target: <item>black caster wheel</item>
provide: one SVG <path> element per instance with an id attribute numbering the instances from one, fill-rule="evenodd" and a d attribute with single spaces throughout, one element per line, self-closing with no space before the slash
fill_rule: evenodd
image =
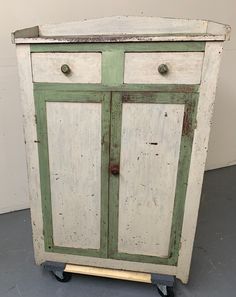
<path id="1" fill-rule="evenodd" d="M 158 292 L 161 297 L 174 297 L 174 292 L 173 287 L 167 286 L 157 286 L 157 288 Z"/>
<path id="2" fill-rule="evenodd" d="M 71 280 L 72 276 L 72 274 L 67 272 L 61 271 L 52 271 L 53 276 L 55 277 L 57 281 L 65 283 L 65 282 L 69 282 Z"/>

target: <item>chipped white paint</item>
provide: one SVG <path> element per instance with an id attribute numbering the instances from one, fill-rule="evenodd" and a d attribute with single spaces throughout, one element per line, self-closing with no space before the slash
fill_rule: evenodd
<path id="1" fill-rule="evenodd" d="M 179 257 L 177 271 L 177 277 L 182 280 L 182 282 L 187 283 L 188 281 L 191 259 L 195 233 L 197 222 L 198 212 L 200 201 L 202 184 L 207 152 L 208 143 L 215 96 L 216 87 L 223 44 L 222 42 L 215 42 L 213 43 L 207 43 L 202 73 L 202 81 L 198 106 L 197 117 L 197 129 L 195 130 L 190 167 L 186 199 L 182 232 L 181 241 L 181 247 L 179 253 Z"/>
<path id="2" fill-rule="evenodd" d="M 121 35 L 117 36 L 115 35 L 111 35 L 103 36 L 101 41 L 101 37 L 97 35 L 89 36 L 64 37 L 56 37 L 54 38 L 50 37 L 24 38 L 17 38 L 15 41 L 16 44 L 25 44 L 23 43 L 32 44 L 39 44 L 46 43 L 44 44 L 56 43 L 54 44 L 61 43 L 89 43 L 104 42 L 108 43 L 113 42 L 143 42 L 174 41 L 214 41 L 218 40 L 221 41 L 225 40 L 226 36 L 224 35 L 213 35 L 208 33 L 206 34 L 197 34 L 191 35 L 193 34 L 163 35 Z"/>
<path id="3" fill-rule="evenodd" d="M 68 83 L 101 83 L 101 53 L 33 53 L 32 56 L 33 82 Z M 67 75 L 61 71 L 61 66 L 66 63 L 70 68 L 71 72 Z"/>
<path id="4" fill-rule="evenodd" d="M 218 34 L 224 34 L 225 36 L 225 40 L 230 40 L 230 35 L 231 27 L 229 25 L 225 25 L 220 23 L 208 21 L 207 29 L 207 33 L 209 33 L 213 35 Z"/>
<path id="5" fill-rule="evenodd" d="M 35 255 L 35 259 L 37 263 L 42 262 L 44 250 L 43 230 L 42 213 L 41 197 L 40 182 L 39 170 L 38 155 L 38 150 L 37 143 L 34 141 L 37 140 L 37 136 L 35 118 L 35 111 L 33 91 L 32 74 L 31 70 L 30 45 L 20 45 L 16 47 L 17 55 L 18 67 L 20 82 L 21 100 L 22 104 L 23 116 L 23 121 L 25 141 L 26 151 L 27 165 L 27 169 L 29 185 L 29 194 L 31 210 L 31 214 L 33 234 L 33 240 Z"/>
<path id="6" fill-rule="evenodd" d="M 119 242 L 118 251 L 133 254 L 138 254 L 167 257 L 169 253 L 169 247 L 175 192 L 182 128 L 184 109 L 184 105 L 176 104 L 143 104 L 123 103 L 122 120 L 120 174 L 119 197 Z"/>
<path id="7" fill-rule="evenodd" d="M 37 135 L 35 121 L 35 112 L 33 92 L 32 75 L 31 69 L 30 46 L 28 45 L 17 45 L 17 56 L 20 81 L 22 103 L 24 124 L 24 131 L 26 143 L 27 168 L 28 172 L 29 188 L 33 235 L 34 253 L 35 260 L 38 265 L 46 261 L 53 261 L 67 263 L 72 263 L 80 265 L 85 265 L 108 268 L 126 270 L 175 275 L 176 273 L 176 267 L 174 266 L 146 263 L 123 261 L 119 260 L 91 257 L 84 257 L 84 256 L 55 253 L 45 252 L 44 247 L 43 222 L 42 217 L 42 210 L 41 199 L 40 182 L 38 158 L 38 150 L 37 143 L 33 142 L 37 139 Z"/>
<path id="8" fill-rule="evenodd" d="M 48 143 L 49 149 L 49 162 L 51 191 L 53 230 L 53 241 L 56 246 L 100 249 L 100 222 L 101 180 L 101 103 L 79 103 L 57 102 L 47 102 L 46 106 L 47 110 Z"/>
<path id="9" fill-rule="evenodd" d="M 205 33 L 207 26 L 207 21 L 203 20 L 173 19 L 175 18 L 148 17 L 132 16 L 115 16 L 111 17 L 108 17 L 97 19 L 86 20 L 78 22 L 72 22 L 61 24 L 48 24 L 39 26 L 39 36 L 64 36 L 71 35 L 69 36 L 80 35 L 104 35 L 135 34 L 154 34 L 177 33 Z"/>
<path id="10" fill-rule="evenodd" d="M 16 31 L 12 35 L 13 42 L 18 43 L 51 43 L 90 42 L 98 42 L 102 39 L 95 40 L 96 36 L 104 38 L 103 42 L 112 42 L 110 38 L 115 36 L 120 37 L 117 41 L 124 42 L 141 41 L 140 38 L 142 36 L 143 41 L 176 41 L 193 40 L 197 41 L 204 40 L 224 40 L 229 38 L 230 26 L 205 20 L 180 19 L 174 18 L 129 16 L 113 16 L 103 18 L 80 21 L 58 24 L 48 24 Z"/>
<path id="11" fill-rule="evenodd" d="M 198 21 L 155 18 L 127 18 L 113 17 L 107 19 L 81 23 L 44 26 L 40 26 L 39 34 L 61 34 L 63 29 L 66 36 L 55 38 L 51 37 L 45 38 L 38 36 L 37 28 L 17 32 L 15 42 L 19 43 L 24 42 L 30 43 L 37 42 L 50 43 L 65 42 L 81 42 L 85 36 L 91 34 L 110 34 L 114 36 L 120 33 L 120 41 L 150 41 L 210 40 L 214 41 L 206 44 L 206 51 L 204 57 L 197 118 L 197 127 L 195 131 L 188 183 L 180 252 L 177 266 L 162 265 L 147 263 L 100 258 L 45 252 L 44 243 L 38 156 L 37 139 L 35 117 L 30 49 L 29 45 L 17 44 L 17 54 L 20 78 L 21 96 L 23 109 L 30 197 L 34 246 L 36 263 L 39 264 L 47 260 L 68 263 L 117 269 L 175 275 L 186 283 L 188 278 L 199 204 L 204 167 L 216 86 L 222 43 L 215 41 L 227 39 L 230 31 L 228 26 L 206 21 Z M 173 207 L 173 190 L 176 177 L 176 167 L 178 140 L 180 125 L 169 122 L 167 126 L 168 132 L 163 139 L 162 146 L 169 152 L 162 157 L 167 161 L 169 155 L 172 161 L 172 172 L 158 164 L 155 159 L 151 162 L 147 156 L 138 175 L 141 179 L 136 181 L 131 172 L 126 171 L 127 167 L 138 168 L 136 154 L 142 150 L 142 139 L 134 137 L 127 129 L 131 125 L 138 126 L 138 120 L 142 121 L 144 116 L 149 127 L 143 137 L 149 137 L 153 130 L 152 136 L 160 136 L 160 127 L 156 127 L 156 122 L 147 117 L 147 112 L 161 114 L 159 105 L 152 105 L 151 111 L 145 105 L 140 112 L 140 119 L 135 118 L 135 114 L 127 118 L 139 106 L 126 103 L 124 109 L 123 125 L 124 125 L 121 153 L 122 157 L 121 169 L 120 197 L 124 205 L 126 194 L 133 194 L 136 186 L 139 190 L 136 195 L 140 201 L 145 196 L 146 200 L 142 200 L 143 206 L 149 215 L 144 219 L 141 211 L 135 215 L 143 220 L 133 220 L 131 206 L 121 210 L 119 240 L 119 249 L 134 253 L 135 247 L 124 231 L 127 224 L 137 222 L 134 230 L 139 237 L 151 245 L 148 246 L 137 241 L 139 248 L 138 253 L 165 256 L 168 244 L 170 219 L 162 214 L 170 214 Z M 72 145 L 65 149 L 65 154 L 71 154 L 71 160 L 59 156 L 59 151 L 55 154 L 58 141 L 59 129 L 66 142 L 77 132 L 75 125 L 79 120 L 75 117 L 85 117 L 78 104 L 73 111 L 69 110 L 68 103 L 62 105 L 55 103 L 48 103 L 48 113 L 49 127 L 49 151 L 52 151 L 50 163 L 52 170 L 59 171 L 63 178 L 63 167 L 79 171 L 80 164 L 85 168 L 83 163 L 74 164 L 70 161 L 76 157 L 77 151 L 71 152 Z M 54 230 L 56 240 L 61 245 L 65 244 L 73 245 L 77 239 L 60 233 L 55 226 L 55 222 L 64 227 L 57 214 L 61 210 L 71 214 L 71 209 L 61 206 L 62 198 L 53 202 L 60 208 L 54 210 Z M 53 187 L 53 197 L 63 197 L 66 192 L 73 191 L 73 187 L 84 193 L 86 189 L 78 185 L 75 178 L 64 184 L 51 175 Z M 151 184 L 155 190 L 155 197 L 149 191 L 138 188 L 142 181 L 147 186 L 145 170 L 147 164 L 152 172 L 155 168 L 161 169 L 162 175 L 157 171 L 157 181 L 154 185 L 155 174 L 152 174 Z M 154 216 L 155 210 L 159 216 L 163 215 L 162 224 L 166 224 L 163 232 L 153 232 L 160 227 L 148 231 L 150 237 L 145 237 L 146 226 L 150 226 L 149 220 L 156 223 Z M 73 115 L 62 120 L 73 129 L 67 135 L 60 124 L 52 131 L 53 126 L 62 111 L 62 106 L 65 111 Z M 181 105 L 174 114 L 175 105 L 169 105 L 167 113 L 172 113 L 170 121 L 176 121 L 182 117 Z M 166 202 L 164 209 L 160 213 L 154 202 L 163 203 L 161 199 L 153 201 L 160 193 Z M 94 240 L 90 243 L 88 237 L 81 245 L 98 247 L 97 237 L 92 233 Z M 186 84 L 189 76 L 200 82 L 199 67 L 199 61 L 194 70 L 199 74 L 195 76 L 184 74 Z M 46 79 L 44 70 L 40 73 L 47 82 L 52 82 L 54 74 L 48 72 Z M 92 139 L 97 143 L 100 138 L 97 125 L 88 130 L 98 132 Z M 133 146 L 127 163 L 126 154 L 131 151 L 130 144 L 125 142 L 125 138 L 128 134 Z M 154 247 L 160 241 L 156 234 L 163 236 L 163 241 L 156 251 Z M 83 139 L 89 138 L 86 125 L 86 133 L 79 132 Z M 99 209 L 100 204 L 92 204 L 93 213 Z M 98 145 L 95 150 L 92 145 L 88 153 L 95 152 L 100 149 Z M 124 247 L 120 241 L 123 237 L 129 244 Z M 84 67 L 80 77 L 93 74 L 84 74 L 88 69 Z M 70 36 L 80 34 L 84 36 L 80 38 L 70 38 Z M 70 140 L 74 143 L 80 144 L 80 138 Z M 79 204 L 72 192 L 70 199 Z M 148 151 L 150 155 L 156 146 L 150 146 Z M 91 217 L 90 226 L 95 224 L 96 219 Z M 176 75 L 175 83 L 180 83 L 181 78 Z M 165 181 L 163 177 L 169 180 L 168 185 L 162 186 Z M 182 60 L 182 65 L 192 67 L 188 63 Z M 129 36 L 125 39 L 126 32 L 137 36 Z M 149 209 L 145 206 L 146 202 L 153 206 Z M 89 226 L 84 229 L 88 236 Z M 74 82 L 81 82 L 78 76 Z M 93 112 L 85 112 L 90 117 Z M 70 231 L 69 223 L 65 228 Z M 131 182 L 127 184 L 127 175 Z M 90 205 L 91 201 L 86 201 L 86 205 Z M 75 218 L 75 213 L 73 211 L 71 217 Z M 185 68 L 178 75 L 185 73 Z M 86 180 L 86 176 L 82 176 L 82 180 Z M 97 196 L 100 189 L 96 188 Z M 99 173 L 94 180 L 99 179 Z M 76 217 L 77 223 L 81 217 Z M 95 38 L 94 43 L 100 40 Z M 71 172 L 65 176 L 70 177 Z M 93 41 L 87 36 L 87 40 Z M 108 37 L 107 42 L 112 41 Z M 94 188 L 92 184 L 90 190 Z"/>
<path id="12" fill-rule="evenodd" d="M 154 84 L 199 84 L 200 82 L 202 64 L 204 53 L 200 52 L 180 52 L 178 53 L 125 53 L 125 60 L 124 83 L 136 83 L 141 84 L 145 83 Z M 161 75 L 158 71 L 158 66 L 162 64 L 166 64 L 169 70 L 167 74 Z"/>

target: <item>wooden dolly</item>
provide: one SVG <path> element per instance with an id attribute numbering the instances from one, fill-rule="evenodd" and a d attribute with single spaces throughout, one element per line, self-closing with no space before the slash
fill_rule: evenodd
<path id="1" fill-rule="evenodd" d="M 58 281 L 63 282 L 68 282 L 71 278 L 73 274 L 79 274 L 109 278 L 146 283 L 149 283 L 155 285 L 160 296 L 170 297 L 174 296 L 173 288 L 175 279 L 173 276 L 160 274 L 139 272 L 119 270 L 87 266 L 67 264 L 57 262 L 47 261 L 42 264 L 44 268 L 52 273 Z"/>

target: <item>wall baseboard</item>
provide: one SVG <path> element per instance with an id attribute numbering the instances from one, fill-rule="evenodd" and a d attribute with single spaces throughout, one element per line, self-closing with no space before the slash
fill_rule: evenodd
<path id="1" fill-rule="evenodd" d="M 30 208 L 29 207 L 29 202 L 25 202 L 23 203 L 18 204 L 14 205 L 11 205 L 7 207 L 3 207 L 1 208 L 0 206 L 0 214 L 8 213 L 10 212 L 26 209 Z"/>
<path id="2" fill-rule="evenodd" d="M 235 166 L 236 165 L 236 161 L 231 161 L 233 162 L 227 162 L 229 163 L 219 165 L 218 163 L 218 165 L 206 166 L 205 171 L 209 171 L 218 169 L 225 168 L 232 166 Z"/>

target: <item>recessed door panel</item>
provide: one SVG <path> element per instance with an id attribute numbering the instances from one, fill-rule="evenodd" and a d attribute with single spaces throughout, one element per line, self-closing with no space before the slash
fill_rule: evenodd
<path id="1" fill-rule="evenodd" d="M 37 124 L 41 190 L 43 215 L 45 248 L 47 251 L 66 254 L 75 254 L 87 256 L 107 257 L 108 207 L 108 184 L 110 117 L 110 93 L 98 92 L 80 92 L 40 91 L 35 93 L 35 100 L 37 115 Z"/>
<path id="2" fill-rule="evenodd" d="M 53 239 L 56 246 L 100 249 L 100 229 L 101 207 L 101 103 L 89 103 L 47 102 L 46 106 L 47 112 L 48 140 L 51 193 L 53 232 Z"/>
<path id="3" fill-rule="evenodd" d="M 176 182 L 181 138 L 184 109 L 184 104 L 124 103 L 122 107 L 122 118 L 120 164 L 119 201 L 118 252 L 166 257 L 169 255 L 169 248 Z"/>
<path id="4" fill-rule="evenodd" d="M 187 183 L 195 121 L 195 115 L 198 95 L 182 93 L 128 92 L 122 93 L 114 92 L 112 96 L 111 119 L 110 172 L 109 211 L 109 254 L 111 258 L 130 261 L 173 265 L 177 263 Z"/>

